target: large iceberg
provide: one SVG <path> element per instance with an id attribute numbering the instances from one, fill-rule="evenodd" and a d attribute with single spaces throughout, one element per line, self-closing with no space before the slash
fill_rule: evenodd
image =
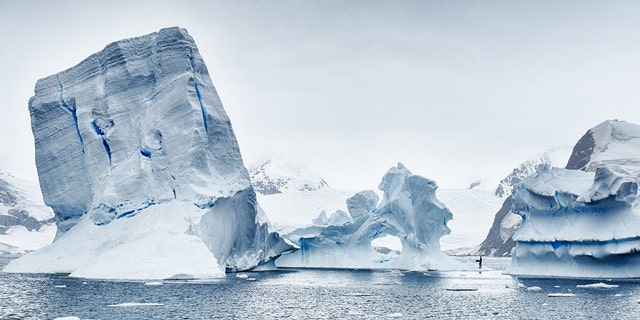
<path id="1" fill-rule="evenodd" d="M 512 254 L 512 264 L 507 273 L 519 276 L 579 277 L 584 278 L 640 278 L 640 202 L 637 191 L 640 180 L 640 126 L 614 120 L 605 122 L 589 130 L 575 146 L 566 169 L 549 168 L 531 177 L 518 186 L 514 192 L 512 210 L 523 217 L 521 227 L 513 237 L 517 245 Z"/>
<path id="2" fill-rule="evenodd" d="M 434 196 L 438 185 L 433 181 L 413 174 L 400 163 L 385 173 L 379 187 L 384 193 L 382 201 L 378 204 L 378 196 L 372 191 L 360 192 L 347 200 L 351 221 L 341 225 L 313 226 L 298 229 L 286 235 L 300 246 L 300 250 L 292 254 L 280 257 L 276 262 L 277 266 L 288 267 L 353 268 L 397 268 L 413 270 L 444 269 L 459 267 L 455 261 L 441 252 L 439 239 L 450 232 L 446 224 L 452 217 L 451 212 Z M 374 240 L 388 235 L 398 237 L 402 244 L 402 252 L 397 256 L 382 253 L 373 249 L 371 244 Z"/>
<path id="3" fill-rule="evenodd" d="M 227 270 L 245 270 L 270 263 L 284 252 L 293 251 L 294 247 L 269 230 L 269 223 L 257 202 L 230 123 L 192 37 L 183 29 L 172 27 L 151 34 L 112 43 L 72 68 L 38 81 L 29 104 L 36 150 L 36 163 L 45 203 L 53 209 L 58 221 L 58 233 L 52 245 L 11 262 L 4 270 L 11 272 L 62 272 L 81 277 L 142 279 L 180 277 L 215 277 Z"/>

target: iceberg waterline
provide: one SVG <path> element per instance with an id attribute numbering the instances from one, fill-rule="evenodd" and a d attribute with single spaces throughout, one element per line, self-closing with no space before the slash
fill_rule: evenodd
<path id="1" fill-rule="evenodd" d="M 93 278 L 152 279 L 179 277 L 215 277 L 227 270 L 247 270 L 271 261 L 283 253 L 296 249 L 269 229 L 269 223 L 257 202 L 230 123 L 194 41 L 186 30 L 174 27 L 144 36 L 113 42 L 72 68 L 38 81 L 29 105 L 36 150 L 36 164 L 45 203 L 53 209 L 58 223 L 58 233 L 52 245 L 11 262 L 4 270 L 11 272 L 68 272 L 73 276 Z"/>

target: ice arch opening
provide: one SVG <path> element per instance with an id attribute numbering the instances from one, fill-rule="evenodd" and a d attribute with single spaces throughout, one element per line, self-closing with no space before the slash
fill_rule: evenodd
<path id="1" fill-rule="evenodd" d="M 391 257 L 395 257 L 399 256 L 402 252 L 403 248 L 402 242 L 401 242 L 400 238 L 394 235 L 387 234 L 387 235 L 382 236 L 372 240 L 371 243 L 371 247 L 374 252 Z"/>

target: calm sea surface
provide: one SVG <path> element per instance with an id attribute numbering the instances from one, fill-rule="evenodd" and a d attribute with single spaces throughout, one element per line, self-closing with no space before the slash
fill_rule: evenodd
<path id="1" fill-rule="evenodd" d="M 509 259 L 485 259 L 485 267 L 493 267 L 496 271 L 426 273 L 397 271 L 289 270 L 275 272 L 243 273 L 250 278 L 239 278 L 234 274 L 213 282 L 183 281 L 165 281 L 158 283 L 103 281 L 68 278 L 62 275 L 0 273 L 0 319 L 50 319 L 73 316 L 85 319 L 380 319 L 393 318 L 416 319 L 640 319 L 640 281 L 610 281 L 605 283 L 618 288 L 580 288 L 575 286 L 599 282 L 583 280 L 520 280 L 502 275 L 500 270 L 508 265 Z M 11 259 L 0 256 L 0 269 Z M 548 297 L 556 292 L 574 296 Z"/>

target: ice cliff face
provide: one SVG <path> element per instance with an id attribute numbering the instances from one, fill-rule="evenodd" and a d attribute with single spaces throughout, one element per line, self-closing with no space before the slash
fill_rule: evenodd
<path id="1" fill-rule="evenodd" d="M 327 183 L 319 176 L 313 173 L 303 165 L 293 164 L 282 157 L 273 157 L 250 168 L 250 177 L 255 191 L 264 195 L 268 195 L 294 191 L 313 191 L 325 189 L 329 187 Z"/>
<path id="2" fill-rule="evenodd" d="M 524 162 L 517 167 L 513 169 L 512 173 L 501 180 L 495 191 L 495 195 L 505 198 L 503 204 L 495 215 L 493 223 L 489 232 L 477 251 L 476 255 L 502 256 L 506 256 L 510 255 L 515 243 L 512 238 L 513 234 L 518 230 L 522 218 L 511 211 L 512 203 L 512 196 L 513 189 L 530 176 L 548 169 L 548 168 L 564 166 L 571 152 L 571 148 L 557 147 L 548 150 Z"/>
<path id="3" fill-rule="evenodd" d="M 617 278 L 640 277 L 640 203 L 637 191 L 640 180 L 640 126 L 620 121 L 606 121 L 588 131 L 576 145 L 566 169 L 547 169 L 525 180 L 514 192 L 512 210 L 522 217 L 522 225 L 513 237 L 516 243 L 509 273 L 522 276 L 580 277 L 591 278 Z"/>
<path id="4" fill-rule="evenodd" d="M 15 177 L 10 174 L 0 172 L 0 253 L 23 253 L 27 251 L 38 249 L 51 243 L 55 234 L 56 226 L 53 211 L 42 202 L 42 196 L 36 184 Z"/>
<path id="5" fill-rule="evenodd" d="M 77 276 L 119 278 L 129 275 L 103 271 L 97 261 L 105 262 L 115 270 L 141 277 L 169 277 L 177 275 L 214 276 L 224 269 L 245 270 L 269 261 L 292 248 L 275 234 L 269 232 L 267 219 L 258 205 L 230 123 L 194 41 L 186 30 L 173 27 L 144 36 L 115 42 L 70 69 L 40 80 L 36 83 L 35 94 L 29 103 L 36 150 L 36 162 L 45 203 L 54 210 L 58 223 L 58 239 L 52 246 L 16 261 L 6 268 L 10 271 L 69 272 Z M 190 249 L 196 261 L 172 264 L 177 249 L 187 256 Z M 175 241 L 170 247 L 157 247 L 153 240 L 164 236 Z M 162 274 L 149 271 L 149 261 L 166 265 Z M 81 246 L 74 243 L 81 240 L 88 242 Z"/>
<path id="6" fill-rule="evenodd" d="M 441 252 L 439 242 L 440 238 L 450 232 L 446 224 L 452 217 L 451 212 L 435 198 L 436 185 L 434 181 L 413 174 L 400 163 L 386 173 L 378 188 L 385 193 L 382 200 L 376 207 L 377 195 L 371 191 L 361 192 L 347 200 L 351 217 L 351 221 L 341 225 L 315 226 L 298 229 L 287 235 L 300 246 L 300 250 L 293 254 L 281 257 L 276 263 L 281 266 L 340 268 L 398 268 L 423 270 L 448 268 L 456 264 Z M 370 242 L 387 235 L 397 236 L 402 243 L 403 249 L 401 255 L 392 257 L 375 252 Z"/>

